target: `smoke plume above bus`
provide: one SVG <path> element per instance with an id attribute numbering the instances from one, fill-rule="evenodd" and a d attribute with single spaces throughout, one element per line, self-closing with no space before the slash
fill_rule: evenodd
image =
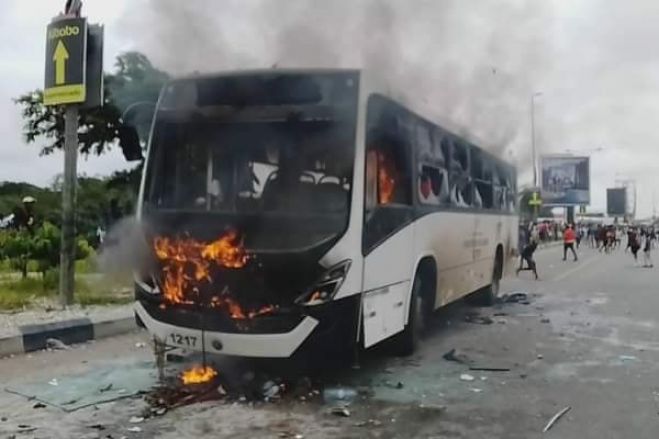
<path id="1" fill-rule="evenodd" d="M 405 1 L 385 0 L 236 0 L 183 2 L 176 0 L 145 0 L 133 7 L 124 19 L 127 36 L 136 49 L 145 51 L 159 66 L 174 74 L 234 69 L 273 67 L 356 67 L 379 73 L 390 84 L 392 97 L 403 101 L 414 100 L 458 129 L 458 134 L 482 139 L 484 147 L 521 165 L 528 162 L 529 124 L 529 97 L 551 63 L 546 54 L 550 52 L 551 2 L 486 0 L 475 3 L 461 0 L 409 0 Z"/>

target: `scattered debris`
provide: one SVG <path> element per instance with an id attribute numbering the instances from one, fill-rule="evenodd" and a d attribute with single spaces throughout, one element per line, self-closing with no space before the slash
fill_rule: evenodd
<path id="1" fill-rule="evenodd" d="M 146 419 L 143 417 L 134 416 L 129 419 L 129 423 L 130 423 L 134 424 L 141 423 Z"/>
<path id="2" fill-rule="evenodd" d="M 385 386 L 392 389 L 397 389 L 399 390 L 404 388 L 404 385 L 401 381 L 394 383 L 390 381 L 386 380 L 384 383 Z"/>
<path id="3" fill-rule="evenodd" d="M 266 400 L 272 399 L 278 397 L 280 392 L 280 386 L 273 381 L 268 381 L 263 384 L 262 389 L 262 394 Z"/>
<path id="4" fill-rule="evenodd" d="M 21 433 L 27 433 L 32 432 L 37 430 L 37 427 L 35 427 L 25 424 L 20 424 L 16 427 L 18 427 L 18 432 Z"/>
<path id="5" fill-rule="evenodd" d="M 152 413 L 156 416 L 162 416 L 167 413 L 167 408 L 163 407 L 162 407 L 160 408 L 159 408 L 152 410 Z"/>
<path id="6" fill-rule="evenodd" d="M 475 393 L 481 393 L 482 391 L 482 389 L 478 388 L 470 388 L 470 392 L 471 391 Z"/>
<path id="7" fill-rule="evenodd" d="M 443 355 L 443 359 L 447 360 L 445 361 L 449 361 L 456 362 L 462 364 L 470 364 L 472 361 L 464 354 L 456 352 L 456 349 L 451 349 L 451 350 L 447 352 Z"/>
<path id="8" fill-rule="evenodd" d="M 221 385 L 220 384 L 217 388 L 217 391 L 220 396 L 226 396 L 228 393 L 225 388 Z"/>
<path id="9" fill-rule="evenodd" d="M 526 305 L 530 304 L 528 297 L 528 293 L 522 292 L 516 292 L 502 295 L 499 299 L 499 303 L 518 303 Z"/>
<path id="10" fill-rule="evenodd" d="M 146 343 L 144 342 L 137 342 L 135 345 L 136 348 L 144 348 L 146 347 Z"/>
<path id="11" fill-rule="evenodd" d="M 543 430 L 543 433 L 545 433 L 564 415 L 569 411 L 571 410 L 571 406 L 567 406 L 553 416 L 546 425 Z"/>
<path id="12" fill-rule="evenodd" d="M 58 350 L 67 350 L 71 348 L 60 340 L 55 338 L 48 338 L 46 341 L 46 347 L 47 349 Z"/>
<path id="13" fill-rule="evenodd" d="M 483 316 L 477 313 L 466 313 L 463 319 L 465 322 L 472 323 L 476 324 L 489 325 L 493 323 L 493 321 L 491 318 L 487 316 Z"/>
<path id="14" fill-rule="evenodd" d="M 102 393 L 109 391 L 113 388 L 113 383 L 109 383 L 108 385 L 104 387 L 99 389 L 99 392 Z"/>
<path id="15" fill-rule="evenodd" d="M 550 323 L 550 319 L 548 318 L 544 318 L 540 320 L 541 323 L 548 324 Z"/>
<path id="16" fill-rule="evenodd" d="M 351 416 L 351 412 L 345 407 L 335 407 L 333 408 L 332 408 L 330 413 L 336 416 L 345 417 L 349 417 Z"/>
<path id="17" fill-rule="evenodd" d="M 96 430 L 101 431 L 105 430 L 106 428 L 104 425 L 100 424 L 93 424 L 86 427 L 88 428 Z"/>
<path id="18" fill-rule="evenodd" d="M 461 374 L 460 376 L 460 380 L 470 382 L 475 380 L 475 377 L 469 374 Z"/>
<path id="19" fill-rule="evenodd" d="M 127 431 L 137 433 L 142 431 L 142 429 L 141 428 L 137 426 L 133 426 L 126 429 Z"/>
<path id="20" fill-rule="evenodd" d="M 46 406 L 46 404 L 39 402 L 37 402 L 33 407 L 34 409 L 38 409 L 45 408 Z"/>
<path id="21" fill-rule="evenodd" d="M 48 383 L 50 385 L 54 386 L 58 386 L 59 384 L 57 379 L 55 378 L 51 379 Z"/>
<path id="22" fill-rule="evenodd" d="M 355 426 L 360 427 L 370 426 L 377 427 L 382 425 L 382 422 L 378 420 L 372 419 L 367 420 L 369 421 L 362 421 L 355 423 Z"/>
<path id="23" fill-rule="evenodd" d="M 336 387 L 332 388 L 327 388 L 323 390 L 323 399 L 326 404 L 335 404 L 337 403 L 350 404 L 358 395 L 356 390 L 352 388 L 346 387 Z"/>
<path id="24" fill-rule="evenodd" d="M 507 372 L 511 370 L 509 367 L 499 366 L 475 365 L 469 366 L 469 370 L 474 371 L 478 371 L 499 372 Z"/>
<path id="25" fill-rule="evenodd" d="M 620 361 L 624 362 L 635 361 L 638 359 L 636 356 L 630 355 L 621 355 L 618 357 Z"/>

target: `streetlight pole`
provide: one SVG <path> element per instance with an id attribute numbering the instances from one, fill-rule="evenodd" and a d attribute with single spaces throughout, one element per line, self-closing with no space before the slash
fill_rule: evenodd
<path id="1" fill-rule="evenodd" d="M 533 175 L 533 184 L 534 188 L 538 188 L 537 156 L 536 155 L 535 129 L 535 98 L 540 96 L 543 94 L 540 92 L 535 92 L 531 97 L 531 135 L 532 153 Z"/>

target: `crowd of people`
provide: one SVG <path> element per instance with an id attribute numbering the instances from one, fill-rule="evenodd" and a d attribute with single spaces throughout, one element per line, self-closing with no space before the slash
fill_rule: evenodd
<path id="1" fill-rule="evenodd" d="M 617 225 L 585 224 L 567 224 L 561 225 L 557 223 L 544 222 L 539 224 L 533 222 L 527 226 L 520 226 L 519 248 L 520 252 L 520 261 L 517 274 L 523 271 L 531 271 L 538 280 L 537 264 L 533 256 L 539 245 L 546 241 L 563 239 L 563 261 L 567 261 L 568 251 L 571 255 L 574 262 L 578 261 L 577 251 L 583 242 L 593 249 L 609 254 L 622 247 L 623 240 L 626 239 L 625 252 L 631 251 L 636 266 L 640 264 L 638 254 L 641 249 L 643 253 L 643 268 L 653 268 L 652 250 L 659 244 L 659 231 L 651 226 Z"/>

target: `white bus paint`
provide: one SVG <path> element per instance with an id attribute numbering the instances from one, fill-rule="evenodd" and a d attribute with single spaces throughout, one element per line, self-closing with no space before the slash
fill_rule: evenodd
<path id="1" fill-rule="evenodd" d="M 436 268 L 436 290 L 434 294 L 434 309 L 438 308 L 490 285 L 493 279 L 498 248 L 501 253 L 501 269 L 504 273 L 517 246 L 518 217 L 507 203 L 500 209 L 486 209 L 452 206 L 445 203 L 416 217 L 381 239 L 370 249 L 363 248 L 365 239 L 366 181 L 366 163 L 368 136 L 368 104 L 373 94 L 390 95 L 386 86 L 378 85 L 375 78 L 362 73 L 360 81 L 350 205 L 347 229 L 318 262 L 326 269 L 349 259 L 352 263 L 339 289 L 333 297 L 334 302 L 360 295 L 358 328 L 355 332 L 355 341 L 365 347 L 370 347 L 403 331 L 408 324 L 412 290 L 418 267 L 422 259 L 429 258 Z M 307 316 L 291 332 L 284 334 L 217 334 L 230 349 L 225 348 L 220 352 L 228 355 L 281 357 L 291 355 L 314 330 L 318 322 Z M 138 301 L 136 311 L 149 330 L 161 338 L 177 328 L 158 321 L 148 314 Z M 405 110 L 425 116 L 425 123 L 437 119 L 426 103 L 419 106 L 405 102 Z M 410 144 L 413 170 L 408 169 L 411 179 L 416 179 L 418 163 L 417 147 Z M 510 192 L 515 190 L 514 169 L 508 182 Z M 143 177 L 138 210 L 141 210 L 145 181 Z M 413 180 L 410 189 L 417 193 L 417 182 Z M 416 207 L 418 195 L 411 195 L 411 201 Z M 482 159 L 489 164 L 490 155 L 484 154 Z M 503 162 L 493 159 L 500 166 L 508 166 Z M 266 350 L 262 341 L 271 343 Z M 228 346 L 225 340 L 231 340 Z"/>

